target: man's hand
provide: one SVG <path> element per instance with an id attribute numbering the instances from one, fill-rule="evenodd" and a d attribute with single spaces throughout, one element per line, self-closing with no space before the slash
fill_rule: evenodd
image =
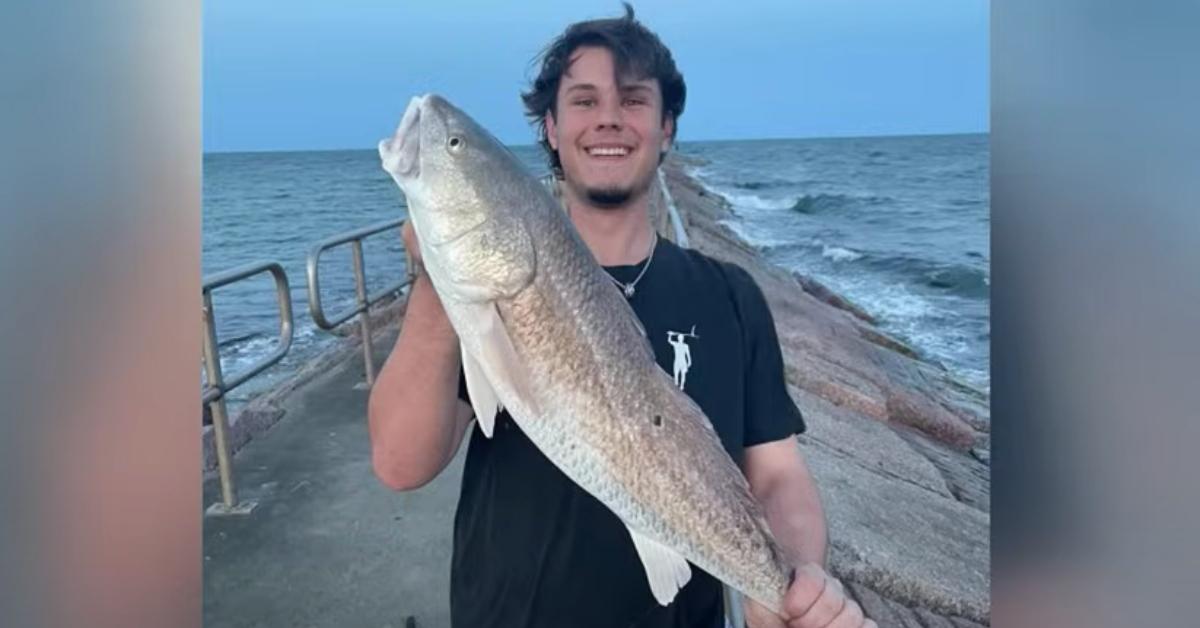
<path id="1" fill-rule="evenodd" d="M 751 600 L 745 599 L 745 616 L 747 628 L 878 628 L 874 620 L 866 619 L 860 606 L 845 596 L 843 585 L 815 563 L 809 563 L 797 569 L 793 581 L 785 595 L 783 603 L 783 618 L 777 615 Z"/>
<path id="2" fill-rule="evenodd" d="M 415 279 L 416 276 L 423 273 L 423 263 L 418 239 L 415 231 L 412 225 L 411 219 L 405 219 L 402 228 L 402 238 L 405 250 L 408 253 L 410 266 L 407 271 L 410 277 Z"/>

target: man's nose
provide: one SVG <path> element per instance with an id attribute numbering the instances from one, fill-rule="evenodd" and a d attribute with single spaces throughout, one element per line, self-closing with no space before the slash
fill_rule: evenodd
<path id="1" fill-rule="evenodd" d="M 622 111 L 620 105 L 620 99 L 619 98 L 606 98 L 602 99 L 599 107 L 597 123 L 597 128 L 601 129 L 605 128 L 620 129 L 622 125 Z"/>

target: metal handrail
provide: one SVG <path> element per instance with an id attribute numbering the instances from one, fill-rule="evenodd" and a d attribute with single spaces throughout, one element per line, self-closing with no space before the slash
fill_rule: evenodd
<path id="1" fill-rule="evenodd" d="M 404 219 L 386 221 L 333 236 L 318 243 L 311 249 L 307 260 L 308 300 L 310 313 L 316 325 L 324 330 L 330 330 L 359 314 L 362 335 L 367 386 L 373 386 L 375 377 L 369 313 L 370 307 L 387 296 L 398 291 L 412 283 L 411 258 L 406 248 L 406 266 L 409 270 L 409 276 L 372 294 L 367 294 L 362 241 L 370 236 L 393 229 L 402 228 Z M 319 275 L 319 263 L 321 254 L 327 250 L 348 243 L 352 246 L 352 259 L 355 277 L 356 301 L 353 306 L 330 318 L 325 315 L 321 302 Z"/>
<path id="2" fill-rule="evenodd" d="M 673 229 L 674 239 L 675 243 L 681 247 L 686 248 L 690 247 L 688 236 L 682 222 L 681 216 L 670 192 L 662 168 L 657 169 L 657 176 L 660 186 L 663 201 L 666 206 L 670 223 Z"/>
<path id="3" fill-rule="evenodd" d="M 286 273 L 280 264 L 275 262 L 256 262 L 215 274 L 204 280 L 202 288 L 205 294 L 205 309 L 211 313 L 211 291 L 217 288 L 263 272 L 270 272 L 274 278 L 279 306 L 280 322 L 279 342 L 277 348 L 269 354 L 235 377 L 217 382 L 210 378 L 202 393 L 202 402 L 206 403 L 223 396 L 282 359 L 289 351 L 294 338 L 293 329 L 294 325 L 289 284 Z"/>
<path id="4" fill-rule="evenodd" d="M 254 509 L 254 502 L 238 503 L 231 464 L 228 436 L 229 427 L 224 398 L 229 392 L 272 365 L 280 361 L 290 349 L 293 338 L 293 320 L 291 299 L 286 272 L 279 263 L 259 261 L 251 263 L 211 275 L 203 280 L 202 290 L 203 306 L 203 354 L 207 383 L 202 390 L 202 402 L 208 404 L 212 413 L 214 440 L 222 493 L 222 503 L 211 505 L 210 514 L 247 514 Z M 211 292 L 217 288 L 263 272 L 270 272 L 274 279 L 279 306 L 280 324 L 279 343 L 275 350 L 229 381 L 223 379 Z"/>

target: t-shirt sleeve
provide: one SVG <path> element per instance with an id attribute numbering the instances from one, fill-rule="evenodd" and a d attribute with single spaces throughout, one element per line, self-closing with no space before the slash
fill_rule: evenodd
<path id="1" fill-rule="evenodd" d="M 744 376 L 745 404 L 745 426 L 743 443 L 745 447 L 780 440 L 806 431 L 806 424 L 800 411 L 788 392 L 781 349 L 772 315 L 761 290 L 750 275 L 740 267 L 732 266 L 729 271 L 735 302 L 741 319 L 745 362 Z"/>

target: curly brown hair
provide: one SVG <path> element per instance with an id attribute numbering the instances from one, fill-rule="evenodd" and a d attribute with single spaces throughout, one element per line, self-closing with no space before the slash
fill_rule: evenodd
<path id="1" fill-rule="evenodd" d="M 669 50 L 656 35 L 635 19 L 632 5 L 624 2 L 625 13 L 624 17 L 592 20 L 571 24 L 560 36 L 550 43 L 533 62 L 541 61 L 540 71 L 528 91 L 521 94 L 527 116 L 537 129 L 540 144 L 546 151 L 550 167 L 555 177 L 561 179 L 563 174 L 558 154 L 549 144 L 544 114 L 556 115 L 557 92 L 563 75 L 569 67 L 571 54 L 580 46 L 598 46 L 608 49 L 613 56 L 618 76 L 639 79 L 653 78 L 658 81 L 662 95 L 662 122 L 669 115 L 674 122 L 675 137 L 678 133 L 678 120 L 684 109 L 686 97 L 686 86 Z"/>

